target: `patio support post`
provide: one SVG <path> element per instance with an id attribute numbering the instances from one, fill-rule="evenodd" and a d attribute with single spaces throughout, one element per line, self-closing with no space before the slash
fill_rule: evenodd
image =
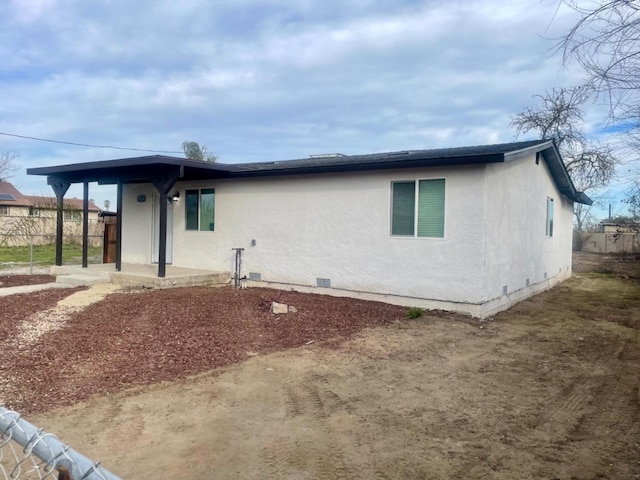
<path id="1" fill-rule="evenodd" d="M 82 267 L 87 269 L 88 263 L 88 204 L 89 188 L 88 183 L 86 180 L 83 185 L 83 219 L 82 242 Z"/>
<path id="2" fill-rule="evenodd" d="M 54 191 L 57 201 L 56 230 L 56 249 L 55 266 L 62 266 L 62 255 L 63 233 L 63 220 L 64 196 L 70 187 L 70 183 L 66 183 L 53 178 L 49 177 L 48 182 Z"/>
<path id="3" fill-rule="evenodd" d="M 121 271 L 122 265 L 122 220 L 123 198 L 123 185 L 122 181 L 118 181 L 117 186 L 116 227 L 116 251 L 115 268 L 117 272 Z"/>
<path id="4" fill-rule="evenodd" d="M 155 178 L 151 179 L 152 183 L 159 192 L 159 208 L 159 227 L 158 268 L 158 277 L 162 278 L 166 276 L 166 254 L 167 218 L 167 211 L 168 193 L 179 177 L 180 173 L 179 171 L 164 177 Z"/>
<path id="5" fill-rule="evenodd" d="M 160 204 L 159 217 L 159 240 L 158 277 L 166 277 L 166 244 L 167 222 L 167 193 L 163 192 L 160 192 L 159 200 Z"/>

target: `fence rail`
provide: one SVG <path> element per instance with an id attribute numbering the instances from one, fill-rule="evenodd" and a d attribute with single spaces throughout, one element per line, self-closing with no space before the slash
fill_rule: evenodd
<path id="1" fill-rule="evenodd" d="M 0 479 L 7 480 L 54 479 L 77 480 L 122 480 L 101 466 L 63 443 L 54 435 L 45 432 L 25 420 L 17 413 L 0 406 Z"/>

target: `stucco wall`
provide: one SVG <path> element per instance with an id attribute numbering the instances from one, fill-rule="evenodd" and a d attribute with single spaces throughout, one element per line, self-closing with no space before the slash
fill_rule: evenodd
<path id="1" fill-rule="evenodd" d="M 507 286 L 507 295 L 523 290 L 531 290 L 534 285 L 547 285 L 570 276 L 571 266 L 573 203 L 561 195 L 551 177 L 542 156 L 537 164 L 534 154 L 529 156 L 503 164 L 491 164 L 487 166 L 485 179 L 486 231 L 483 300 L 487 302 L 504 296 L 504 287 Z M 554 231 L 551 237 L 546 236 L 547 198 L 554 199 Z"/>
<path id="2" fill-rule="evenodd" d="M 124 184 L 123 189 L 122 234 L 122 261 L 128 263 L 149 264 L 152 260 L 153 234 L 152 230 L 153 216 L 153 197 L 154 188 L 149 184 Z M 136 200 L 139 195 L 144 195 L 145 199 L 142 203 Z"/>
<path id="3" fill-rule="evenodd" d="M 476 181 L 485 166 L 444 170 L 436 169 L 394 172 L 368 172 L 355 175 L 321 175 L 191 183 L 181 183 L 176 186 L 183 199 L 185 187 L 216 187 L 215 232 L 186 231 L 184 206 L 182 202 L 174 209 L 174 235 L 173 264 L 179 266 L 229 271 L 233 266 L 233 247 L 244 247 L 243 273 L 260 272 L 263 281 L 314 286 L 317 278 L 329 278 L 334 288 L 457 302 L 479 302 L 481 297 L 482 255 L 482 201 L 482 184 Z M 446 178 L 445 238 L 399 238 L 390 236 L 390 202 L 392 181 L 421 179 Z M 150 226 L 144 216 L 150 216 L 149 203 L 135 205 L 136 194 L 144 193 L 150 198 L 151 186 L 139 185 L 125 187 L 125 204 L 129 210 L 124 216 L 123 261 L 144 261 L 151 241 Z M 133 233 L 126 226 L 136 224 Z"/>
<path id="4" fill-rule="evenodd" d="M 482 316 L 488 311 L 496 311 L 570 274 L 572 205 L 558 193 L 543 161 L 536 165 L 534 156 L 503 164 L 411 170 L 312 175 L 198 182 L 179 182 L 175 187 L 183 200 L 174 206 L 173 237 L 173 265 L 223 271 L 233 271 L 234 247 L 244 247 L 242 274 L 259 273 L 263 282 L 315 289 L 317 277 L 331 279 L 332 290 L 317 288 L 320 293 L 341 292 L 351 294 L 366 292 L 384 295 L 385 300 L 411 305 L 459 310 Z M 404 238 L 390 236 L 391 183 L 395 181 L 438 178 L 446 179 L 444 238 Z M 153 237 L 152 204 L 153 187 L 149 185 L 127 185 L 124 190 L 123 235 L 123 262 L 150 263 Z M 216 188 L 215 231 L 186 231 L 185 226 L 185 188 Z M 546 203 L 547 196 L 555 200 L 555 230 L 552 238 L 545 237 Z M 147 195 L 144 203 L 135 201 L 139 194 Z"/>

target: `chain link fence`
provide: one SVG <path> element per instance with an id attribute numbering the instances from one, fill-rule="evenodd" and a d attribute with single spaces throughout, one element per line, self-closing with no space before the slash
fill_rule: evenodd
<path id="1" fill-rule="evenodd" d="M 64 444 L 54 435 L 47 433 L 21 418 L 19 414 L 0 406 L 0 480 L 29 480 L 33 479 L 70 480 L 122 480 L 115 475 L 68 446 Z"/>
<path id="2" fill-rule="evenodd" d="M 34 267 L 54 265 L 55 259 L 55 235 L 0 235 L 0 271 L 4 269 L 27 268 L 32 272 Z M 63 235 L 63 264 L 82 264 L 82 235 Z M 88 264 L 102 264 L 104 235 L 88 235 Z"/>

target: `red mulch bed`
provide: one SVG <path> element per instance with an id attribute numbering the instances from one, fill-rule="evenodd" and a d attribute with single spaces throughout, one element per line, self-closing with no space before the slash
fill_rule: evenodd
<path id="1" fill-rule="evenodd" d="M 64 329 L 46 334 L 32 349 L 3 353 L 0 377 L 10 372 L 16 382 L 10 392 L 0 392 L 10 406 L 25 414 L 43 411 L 53 407 L 74 404 L 93 395 L 117 391 L 132 386 L 170 380 L 241 362 L 254 354 L 264 354 L 302 346 L 311 341 L 316 345 L 331 347 L 367 328 L 385 325 L 406 316 L 406 308 L 376 302 L 258 288 L 242 290 L 201 287 L 114 294 L 81 312 L 72 315 Z M 269 313 L 268 306 L 272 299 L 297 307 L 298 312 L 278 315 Z M 20 309 L 25 301 L 15 296 L 16 304 L 7 308 Z M 3 305 L 0 315 L 0 327 L 7 307 Z"/>
<path id="2" fill-rule="evenodd" d="M 0 275 L 0 288 L 28 285 L 51 283 L 56 281 L 56 277 L 48 275 Z"/>
<path id="3" fill-rule="evenodd" d="M 44 290 L 30 293 L 6 296 L 0 297 L 0 349 L 2 362 L 0 360 L 0 376 L 4 368 L 11 368 L 7 360 L 6 362 L 6 356 L 11 353 L 5 348 L 2 342 L 14 333 L 16 328 L 22 320 L 39 311 L 42 311 L 56 306 L 57 302 L 75 292 L 84 288 L 83 287 L 68 289 L 58 289 Z M 2 395 L 0 391 L 0 399 Z"/>

